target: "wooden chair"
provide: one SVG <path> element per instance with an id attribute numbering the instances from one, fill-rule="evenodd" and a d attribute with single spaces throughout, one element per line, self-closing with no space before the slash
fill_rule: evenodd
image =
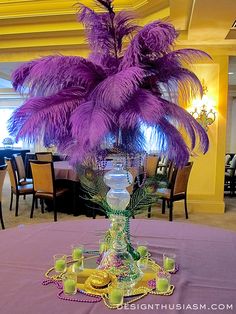
<path id="1" fill-rule="evenodd" d="M 226 154 L 225 157 L 225 166 L 229 165 L 230 161 L 232 160 L 232 156 L 230 154 Z"/>
<path id="2" fill-rule="evenodd" d="M 190 162 L 188 164 L 181 168 L 171 166 L 175 170 L 171 170 L 172 173 L 169 174 L 171 178 L 170 181 L 170 187 L 168 188 L 161 188 L 157 189 L 156 193 L 162 200 L 162 214 L 166 213 L 165 212 L 165 205 L 166 201 L 168 202 L 169 206 L 169 221 L 173 221 L 173 204 L 175 201 L 184 200 L 185 213 L 186 219 L 188 219 L 187 200 L 187 190 L 188 182 L 191 171 L 193 164 L 194 163 Z M 148 218 L 152 217 L 151 216 L 151 205 L 148 210 Z"/>
<path id="3" fill-rule="evenodd" d="M 235 174 L 236 172 L 236 156 L 235 154 L 229 163 L 229 167 L 228 165 L 225 169 L 225 173 L 224 190 L 226 191 L 230 191 L 230 196 L 234 196 L 235 192 L 236 178 Z"/>
<path id="4" fill-rule="evenodd" d="M 156 175 L 158 166 L 160 159 L 158 156 L 151 155 L 147 155 L 144 162 L 144 169 L 146 172 L 147 177 L 152 177 Z"/>
<path id="5" fill-rule="evenodd" d="M 55 177 L 53 164 L 52 162 L 40 161 L 31 160 L 30 163 L 33 179 L 33 197 L 30 218 L 33 218 L 34 206 L 35 200 L 38 199 L 42 200 L 47 199 L 52 200 L 53 203 L 54 221 L 57 221 L 56 198 L 63 196 L 69 190 L 65 188 L 56 188 L 55 183 Z M 41 208 L 43 213 L 43 202 L 41 202 L 42 207 Z"/>
<path id="6" fill-rule="evenodd" d="M 18 180 L 18 184 L 21 185 L 32 184 L 33 182 L 32 178 L 27 178 L 26 176 L 26 172 L 24 162 L 22 156 L 19 154 L 15 154 L 13 155 L 16 167 L 16 169 Z"/>
<path id="7" fill-rule="evenodd" d="M 11 188 L 11 195 L 10 206 L 10 210 L 12 210 L 13 194 L 17 195 L 16 196 L 16 203 L 15 216 L 18 216 L 19 198 L 22 194 L 24 196 L 29 194 L 33 194 L 33 186 L 32 184 L 28 184 L 22 185 L 18 184 L 16 174 L 14 167 L 14 164 L 11 158 L 5 158 L 5 162 L 7 165 L 7 170 L 10 178 Z"/>
<path id="8" fill-rule="evenodd" d="M 2 190 L 5 177 L 7 169 L 7 165 L 5 164 L 6 165 L 1 165 L 0 168 L 0 218 L 2 229 L 5 229 L 3 218 L 2 209 Z"/>
<path id="9" fill-rule="evenodd" d="M 36 152 L 35 154 L 36 160 L 41 161 L 52 162 L 53 160 L 53 156 L 51 152 Z"/>
<path id="10" fill-rule="evenodd" d="M 160 175 L 164 176 L 167 175 L 168 167 L 169 167 L 169 163 L 170 163 L 167 157 L 162 157 L 159 162 L 158 165 L 157 170 L 157 174 Z"/>

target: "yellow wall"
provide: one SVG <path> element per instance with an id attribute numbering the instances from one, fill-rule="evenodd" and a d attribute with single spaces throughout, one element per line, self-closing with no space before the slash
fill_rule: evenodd
<path id="1" fill-rule="evenodd" d="M 200 155 L 195 158 L 193 158 L 194 164 L 190 178 L 188 192 L 189 198 L 189 212 L 205 212 L 224 213 L 224 160 L 226 140 L 226 128 L 227 106 L 228 80 L 228 56 L 215 56 L 212 63 L 195 65 L 192 70 L 195 72 L 200 79 L 204 79 L 208 88 L 208 96 L 214 99 L 217 107 L 217 119 L 209 128 L 208 133 L 210 144 L 209 151 L 204 155 Z M 176 210 L 183 210 L 182 204 L 176 204 Z"/>

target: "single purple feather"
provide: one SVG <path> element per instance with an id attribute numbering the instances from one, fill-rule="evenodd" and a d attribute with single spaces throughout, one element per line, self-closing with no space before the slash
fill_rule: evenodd
<path id="1" fill-rule="evenodd" d="M 120 68 L 125 69 L 131 66 L 141 66 L 143 62 L 147 57 L 148 55 L 150 59 L 158 56 L 160 57 L 169 52 L 170 52 L 170 48 L 177 36 L 177 32 L 171 24 L 160 21 L 155 21 L 145 26 L 138 32 L 130 43 L 124 55 Z"/>
<path id="2" fill-rule="evenodd" d="M 105 72 L 107 77 L 116 73 L 121 61 L 121 58 L 117 58 L 108 54 L 102 54 L 97 52 L 97 53 L 94 52 L 89 55 L 88 60 L 89 60 L 95 64 L 96 64 L 103 67 L 104 71 Z"/>
<path id="3" fill-rule="evenodd" d="M 101 103 L 103 108 L 113 108 L 118 110 L 125 105 L 125 104 L 129 99 L 139 88 L 144 77 L 145 79 L 146 71 L 138 67 L 130 67 L 129 69 L 121 71 L 113 75 L 111 75 L 100 83 L 95 89 L 90 98 L 96 99 L 96 102 Z"/>
<path id="4" fill-rule="evenodd" d="M 85 93 L 84 89 L 74 88 L 70 88 L 60 92 L 56 95 L 44 97 L 35 97 L 28 100 L 14 112 L 9 121 L 9 130 L 10 134 L 15 135 L 17 140 L 20 138 L 27 139 L 31 141 L 39 140 L 44 133 L 48 133 L 48 139 L 49 137 L 57 143 L 61 137 L 67 136 L 70 130 L 69 125 L 69 121 L 70 115 L 74 109 L 76 109 L 84 97 Z"/>
<path id="5" fill-rule="evenodd" d="M 81 57 L 60 56 L 56 55 L 57 56 L 50 56 L 41 58 L 29 63 L 30 69 L 24 73 L 27 74 L 23 80 L 22 74 L 23 72 L 21 68 L 13 73 L 13 78 L 21 77 L 21 80 L 13 81 L 13 85 L 19 89 L 21 84 L 29 88 L 29 96 L 49 96 L 57 93 L 63 89 L 77 86 L 85 88 L 88 92 L 95 87 L 97 83 L 104 79 L 106 75 L 101 66 L 99 66 Z M 27 64 L 23 65 L 26 69 Z"/>
<path id="6" fill-rule="evenodd" d="M 165 109 L 162 103 L 158 102 L 157 97 L 148 91 L 141 89 L 139 89 L 130 100 L 126 103 L 125 108 L 119 115 L 119 125 L 121 129 L 126 128 L 135 128 L 138 124 L 141 129 L 141 125 L 143 122 L 147 124 L 156 124 L 163 117 L 165 113 Z"/>
<path id="7" fill-rule="evenodd" d="M 177 132 L 178 143 L 181 143 L 178 154 L 182 152 L 186 160 L 186 151 L 189 157 L 189 150 L 186 143 L 183 150 L 183 139 L 180 142 L 179 135 L 179 128 L 183 127 L 186 131 L 190 139 L 191 146 L 191 150 L 195 148 L 196 142 L 196 138 L 200 139 L 201 146 L 200 147 L 201 151 L 206 152 L 209 144 L 207 135 L 203 128 L 199 124 L 191 115 L 182 108 L 176 105 L 171 103 L 166 100 L 156 96 L 148 91 L 140 89 L 136 93 L 129 101 L 126 105 L 126 110 L 121 112 L 119 116 L 119 125 L 121 129 L 128 127 L 132 134 L 132 129 L 136 129 L 137 125 L 141 129 L 142 124 L 156 128 L 157 128 L 163 132 L 162 140 L 165 139 L 165 141 L 159 143 L 161 152 L 165 154 L 166 152 L 164 148 L 173 146 L 172 140 L 168 143 L 169 136 L 165 135 L 167 129 L 165 121 L 168 121 L 168 127 L 171 123 L 171 130 Z M 178 163 L 177 156 L 174 161 Z M 160 135 L 158 139 L 160 142 Z"/>
<path id="8" fill-rule="evenodd" d="M 187 102 L 192 98 L 196 96 L 200 93 L 202 96 L 202 89 L 201 82 L 195 74 L 189 70 L 183 67 L 184 63 L 188 65 L 199 60 L 206 58 L 210 59 L 210 56 L 205 52 L 194 49 L 182 49 L 174 51 L 167 54 L 162 57 L 155 60 L 149 60 L 150 66 L 152 70 L 153 76 L 156 72 L 156 82 L 167 83 L 170 93 L 175 93 L 178 86 L 178 94 Z"/>
<path id="9" fill-rule="evenodd" d="M 98 105 L 94 105 L 94 102 L 91 100 L 85 103 L 84 103 L 74 111 L 71 117 L 72 131 L 73 138 L 75 139 L 84 150 L 84 151 L 88 150 L 92 150 L 98 146 L 106 135 L 110 132 L 112 125 L 112 118 L 110 115 L 110 111 L 105 109 Z"/>
<path id="10" fill-rule="evenodd" d="M 168 118 L 177 126 L 185 129 L 186 132 L 190 139 L 191 145 L 191 149 L 194 149 L 196 145 L 196 138 L 199 138 L 200 145 L 199 149 L 204 153 L 206 153 L 209 147 L 209 140 L 207 135 L 205 131 L 201 125 L 195 120 L 191 114 L 181 107 L 164 99 L 159 98 L 158 100 L 162 102 L 165 109 L 165 114 L 166 118 Z"/>
<path id="11" fill-rule="evenodd" d="M 120 12 L 115 15 L 110 13 L 97 13 L 87 7 L 83 5 L 79 5 L 78 16 L 78 20 L 85 25 L 88 41 L 93 54 L 95 55 L 100 54 L 108 57 L 111 56 L 117 58 L 122 49 L 122 45 L 124 38 L 130 35 L 139 28 L 133 22 L 133 16 L 131 13 L 123 11 Z"/>
<path id="12" fill-rule="evenodd" d="M 180 132 L 165 118 L 163 118 L 158 124 L 155 128 L 157 133 L 158 145 L 158 151 L 165 156 L 167 156 L 169 160 L 173 161 L 176 165 L 180 166 L 184 166 L 188 161 L 190 156 L 190 152 L 188 147 L 185 142 Z"/>

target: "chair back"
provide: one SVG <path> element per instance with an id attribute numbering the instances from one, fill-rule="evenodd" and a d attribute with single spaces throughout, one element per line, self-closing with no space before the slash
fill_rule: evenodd
<path id="1" fill-rule="evenodd" d="M 231 160 L 231 155 L 227 154 L 225 156 L 225 165 L 229 165 L 229 164 Z"/>
<path id="2" fill-rule="evenodd" d="M 55 182 L 53 163 L 51 162 L 40 161 L 30 160 L 30 164 L 32 173 L 34 190 L 36 192 L 41 192 L 46 193 L 53 194 L 55 190 L 54 187 L 54 180 Z"/>
<path id="3" fill-rule="evenodd" d="M 167 170 L 167 179 L 169 183 L 172 181 L 172 177 L 175 169 L 175 165 L 174 162 L 170 161 L 169 160 L 169 164 Z"/>
<path id="4" fill-rule="evenodd" d="M 11 187 L 16 190 L 18 189 L 16 173 L 15 171 L 13 162 L 11 158 L 6 158 L 6 157 L 4 158 L 6 165 L 7 163 L 7 170 L 9 175 L 11 186 Z"/>
<path id="5" fill-rule="evenodd" d="M 131 194 L 133 191 L 135 180 L 138 174 L 138 169 L 135 167 L 128 167 L 128 170 L 131 174 L 133 178 L 133 181 L 131 185 L 126 188 L 129 193 Z"/>
<path id="6" fill-rule="evenodd" d="M 232 178 L 235 174 L 236 168 L 236 155 L 234 155 L 232 159 L 229 163 L 231 169 L 227 169 L 227 171 Z"/>
<path id="7" fill-rule="evenodd" d="M 188 164 L 181 168 L 178 168 L 176 167 L 173 173 L 172 179 L 174 182 L 174 184 L 172 186 L 172 191 L 173 195 L 182 194 L 186 193 L 190 174 L 193 164 L 193 162 L 189 162 Z"/>
<path id="8" fill-rule="evenodd" d="M 7 165 L 5 164 L 6 165 L 1 165 L 0 168 L 0 202 L 1 204 L 2 197 L 2 193 L 3 185 L 7 169 Z"/>
<path id="9" fill-rule="evenodd" d="M 147 177 L 152 177 L 156 175 L 159 161 L 160 161 L 160 158 L 157 156 L 147 155 L 144 162 L 144 168 L 146 172 Z"/>
<path id="10" fill-rule="evenodd" d="M 51 152 L 37 152 L 36 154 L 35 152 L 36 160 L 41 161 L 51 162 L 53 161 L 53 157 Z"/>
<path id="11" fill-rule="evenodd" d="M 19 154 L 14 154 L 13 156 L 15 161 L 16 169 L 18 177 L 18 181 L 21 182 L 19 181 L 25 180 L 26 176 L 25 168 L 23 159 L 21 155 Z"/>
<path id="12" fill-rule="evenodd" d="M 158 164 L 157 174 L 164 175 L 168 174 L 167 173 L 168 166 L 169 162 L 168 157 L 165 157 L 165 156 L 161 158 Z"/>

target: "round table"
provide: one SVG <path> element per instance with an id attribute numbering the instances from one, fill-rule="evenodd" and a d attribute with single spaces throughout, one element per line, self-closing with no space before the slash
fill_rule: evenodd
<path id="1" fill-rule="evenodd" d="M 131 232 L 133 241 L 146 240 L 149 244 L 149 249 L 154 259 L 160 264 L 163 252 L 174 252 L 177 256 L 177 262 L 180 266 L 179 271 L 171 279 L 176 288 L 172 296 L 156 296 L 150 295 L 122 310 L 116 310 L 125 313 L 147 313 L 151 312 L 162 313 L 199 313 L 205 311 L 195 310 L 201 306 L 212 309 L 213 313 L 236 313 L 236 233 L 187 223 L 165 222 L 136 219 L 131 221 Z M 60 300 L 56 295 L 58 291 L 54 285 L 43 286 L 42 282 L 46 270 L 52 266 L 53 260 L 52 256 L 57 253 L 69 254 L 71 243 L 82 243 L 88 248 L 93 249 L 98 247 L 98 242 L 102 237 L 103 233 L 109 226 L 109 221 L 105 219 L 83 220 L 20 226 L 16 228 L 0 231 L 0 276 L 1 280 L 0 289 L 0 314 L 86 314 L 112 313 L 102 302 L 94 304 L 79 303 Z M 179 310 L 180 307 L 188 307 L 188 310 Z"/>
<path id="2" fill-rule="evenodd" d="M 57 161 L 53 163 L 54 167 L 55 179 L 60 179 L 64 180 L 75 181 L 73 182 L 79 181 L 79 177 L 72 165 L 70 165 L 68 161 Z"/>

